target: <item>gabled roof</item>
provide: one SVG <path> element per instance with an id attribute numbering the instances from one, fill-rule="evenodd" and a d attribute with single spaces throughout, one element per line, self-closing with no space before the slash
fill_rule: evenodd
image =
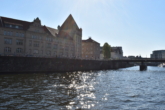
<path id="1" fill-rule="evenodd" d="M 45 26 L 45 27 L 50 34 L 56 37 L 56 35 L 57 35 L 59 31 L 56 29 L 49 27 Z"/>
<path id="2" fill-rule="evenodd" d="M 0 21 L 0 26 L 4 26 L 6 24 L 4 23 L 9 23 L 17 25 L 21 25 L 23 28 L 23 30 L 27 30 L 29 27 L 31 23 L 31 22 L 24 21 L 11 18 L 4 17 L 0 17 L 1 18 Z"/>
<path id="3" fill-rule="evenodd" d="M 66 20 L 65 20 L 60 29 L 65 29 L 66 25 L 68 28 L 74 26 L 72 25 L 76 26 L 77 29 L 79 29 L 79 28 L 72 15 L 70 14 Z"/>
<path id="4" fill-rule="evenodd" d="M 90 37 L 86 40 L 82 40 L 82 42 L 92 42 L 97 43 L 100 44 L 94 40 Z"/>

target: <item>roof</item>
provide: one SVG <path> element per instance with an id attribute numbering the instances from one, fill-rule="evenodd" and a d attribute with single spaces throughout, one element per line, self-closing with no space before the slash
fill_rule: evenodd
<path id="1" fill-rule="evenodd" d="M 122 47 L 111 47 L 111 52 L 117 52 L 117 51 L 121 53 L 123 53 Z"/>
<path id="2" fill-rule="evenodd" d="M 155 50 L 152 52 L 162 52 L 163 51 L 164 53 L 165 50 Z"/>
<path id="3" fill-rule="evenodd" d="M 96 41 L 89 37 L 87 40 L 82 40 L 82 42 L 91 42 L 101 44 L 97 42 Z"/>
<path id="4" fill-rule="evenodd" d="M 72 28 L 72 25 L 75 25 L 78 30 L 79 28 L 72 15 L 70 14 L 66 20 L 64 22 L 61 27 L 61 29 L 65 28 L 67 25 L 67 27 L 71 26 Z"/>
<path id="5" fill-rule="evenodd" d="M 0 16 L 0 27 L 2 27 L 2 20 Z"/>
<path id="6" fill-rule="evenodd" d="M 154 50 L 153 53 L 158 53 L 165 52 L 165 50 Z"/>
<path id="7" fill-rule="evenodd" d="M 31 22 L 15 19 L 11 18 L 3 17 L 0 16 L 0 27 L 4 27 L 5 23 L 7 23 L 15 25 L 21 26 L 23 30 L 28 30 L 30 26 L 33 22 Z M 60 31 L 60 33 L 60 34 L 65 36 L 66 37 L 67 35 L 68 38 L 66 39 L 70 39 L 73 40 L 73 38 L 72 38 L 68 35 L 70 34 L 61 30 L 59 31 L 60 30 L 56 29 L 43 25 L 45 26 L 42 26 L 45 32 L 50 33 L 52 36 L 57 37 L 57 33 L 58 35 Z M 65 23 L 70 26 L 70 22 L 75 24 L 77 27 L 77 23 L 76 25 L 75 22 L 72 16 L 73 15 L 69 15 L 69 16 L 63 24 L 64 29 L 66 25 L 65 24 Z M 40 21 L 38 17 L 36 19 Z"/>
<path id="8" fill-rule="evenodd" d="M 54 36 L 56 36 L 57 35 L 59 31 L 56 29 L 49 27 L 45 26 L 45 29 L 46 27 L 47 31 L 50 31 L 48 32 Z"/>
<path id="9" fill-rule="evenodd" d="M 1 18 L 0 21 L 0 25 L 1 27 L 5 25 L 5 23 L 9 23 L 17 25 L 21 25 L 23 28 L 23 30 L 27 30 L 32 22 L 29 22 L 15 19 L 11 18 L 4 17 L 0 17 Z"/>

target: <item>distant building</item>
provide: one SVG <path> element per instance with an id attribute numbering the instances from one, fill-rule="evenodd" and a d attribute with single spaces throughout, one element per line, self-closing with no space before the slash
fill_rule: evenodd
<path id="1" fill-rule="evenodd" d="M 111 47 L 111 59 L 122 59 L 123 57 L 123 52 L 122 47 Z"/>
<path id="2" fill-rule="evenodd" d="M 104 59 L 103 48 L 104 47 L 100 47 L 100 58 L 101 60 Z"/>
<path id="3" fill-rule="evenodd" d="M 20 20 L 11 18 L 3 17 L 0 16 L 0 55 L 8 56 L 6 55 L 15 56 L 25 56 L 46 57 L 60 57 L 77 58 L 81 58 L 81 45 L 82 33 L 82 29 L 78 27 L 75 21 L 72 16 L 73 15 L 69 15 L 68 17 L 62 25 L 63 26 L 58 26 L 58 30 L 41 24 L 41 20 L 38 17 L 31 22 L 25 21 Z"/>
<path id="4" fill-rule="evenodd" d="M 122 59 L 123 57 L 123 52 L 122 47 L 111 47 L 111 54 L 110 52 L 111 55 L 111 59 Z M 100 59 L 104 59 L 103 48 L 104 47 L 100 47 Z"/>
<path id="5" fill-rule="evenodd" d="M 100 43 L 99 43 L 95 41 L 91 38 L 90 38 L 86 40 L 82 40 L 82 58 L 85 59 L 99 59 L 100 55 Z"/>
<path id="6" fill-rule="evenodd" d="M 136 57 L 132 55 L 128 56 L 129 59 L 135 59 Z"/>
<path id="7" fill-rule="evenodd" d="M 153 51 L 152 55 L 151 53 L 151 58 L 158 59 L 165 59 L 165 50 L 156 50 L 154 51 Z"/>

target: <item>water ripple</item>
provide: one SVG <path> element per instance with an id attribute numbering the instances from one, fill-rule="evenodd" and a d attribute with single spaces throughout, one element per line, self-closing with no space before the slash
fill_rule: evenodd
<path id="1" fill-rule="evenodd" d="M 101 71 L 80 72 L 64 73 L 42 74 L 44 73 L 36 74 L 16 74 L 0 75 L 0 109 L 41 109 L 45 110 L 46 109 L 53 110 L 59 109 L 63 110 L 68 109 L 87 109 L 106 110 L 113 109 L 142 110 L 146 109 L 155 110 L 163 110 L 165 107 L 165 69 L 156 67 L 148 67 L 148 70 L 143 72 L 139 71 L 139 67 L 133 67 L 127 68 L 117 70 Z"/>

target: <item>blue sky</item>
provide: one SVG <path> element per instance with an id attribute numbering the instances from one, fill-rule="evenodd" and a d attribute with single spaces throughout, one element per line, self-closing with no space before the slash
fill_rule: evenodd
<path id="1" fill-rule="evenodd" d="M 28 21 L 33 21 L 37 17 L 41 18 L 42 25 L 46 25 L 50 27 L 57 28 L 57 26 L 62 24 L 69 14 L 72 14 L 79 27 L 83 28 L 83 39 L 87 39 L 89 36 L 100 43 L 102 46 L 106 41 L 112 46 L 123 46 L 123 51 L 125 56 L 132 55 L 140 55 L 144 57 L 149 57 L 153 50 L 158 50 L 165 49 L 165 5 L 165 0 L 16 0 L 12 2 L 12 0 L 1 0 L 0 3 L 1 4 L 0 9 L 0 16 L 8 17 Z"/>

